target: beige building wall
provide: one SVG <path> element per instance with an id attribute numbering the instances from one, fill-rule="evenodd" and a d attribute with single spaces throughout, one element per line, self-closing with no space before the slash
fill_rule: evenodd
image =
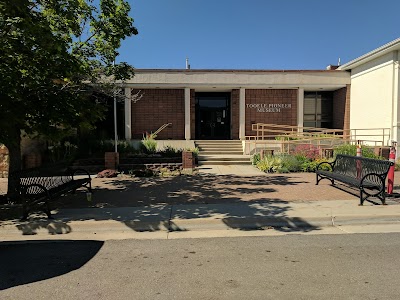
<path id="1" fill-rule="evenodd" d="M 394 51 L 352 69 L 351 74 L 351 90 L 350 113 L 350 127 L 352 130 L 357 129 L 390 128 L 390 136 L 386 139 L 397 139 L 397 128 L 398 112 L 397 114 L 398 93 L 394 95 L 395 91 L 394 72 L 395 66 Z M 381 140 L 383 137 L 368 137 L 368 139 L 377 140 Z M 380 134 L 381 130 L 375 133 Z"/>

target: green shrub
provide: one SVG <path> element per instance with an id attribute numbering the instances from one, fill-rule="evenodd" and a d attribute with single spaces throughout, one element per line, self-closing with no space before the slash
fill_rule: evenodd
<path id="1" fill-rule="evenodd" d="M 156 153 L 157 147 L 157 142 L 150 136 L 144 136 L 141 142 L 141 150 L 146 153 L 148 154 L 152 154 Z"/>
<path id="2" fill-rule="evenodd" d="M 260 161 L 260 153 L 256 153 L 251 156 L 251 161 L 252 165 L 256 166 L 259 161 Z"/>
<path id="3" fill-rule="evenodd" d="M 331 162 L 334 160 L 332 159 L 322 158 L 312 161 L 304 161 L 301 165 L 301 171 L 306 172 L 315 172 L 316 169 L 318 165 L 319 164 L 323 162 Z M 321 170 L 325 170 L 330 171 L 331 169 L 329 165 L 327 164 L 322 164 L 320 168 Z"/>
<path id="4" fill-rule="evenodd" d="M 282 156 L 282 168 L 277 172 L 283 173 L 292 172 L 297 172 L 300 170 L 301 166 L 301 161 L 296 158 L 295 156 L 289 155 L 284 155 L 286 156 Z"/>
<path id="5" fill-rule="evenodd" d="M 275 156 L 265 156 L 263 159 L 258 161 L 256 165 L 261 171 L 266 172 L 276 172 L 277 169 L 282 167 L 281 161 L 279 157 Z"/>
<path id="6" fill-rule="evenodd" d="M 168 157 L 176 157 L 181 155 L 182 151 L 182 149 L 177 149 L 171 146 L 167 145 L 161 150 L 156 152 L 163 155 L 161 156 Z"/>
<path id="7" fill-rule="evenodd" d="M 334 156 L 338 155 L 339 154 L 347 155 L 356 156 L 357 152 L 357 147 L 356 145 L 348 144 L 343 144 L 334 148 Z M 372 148 L 364 146 L 361 147 L 362 153 L 362 157 L 377 159 L 383 159 L 383 158 L 375 154 Z"/>
<path id="8" fill-rule="evenodd" d="M 185 151 L 188 151 L 193 153 L 195 157 L 198 157 L 199 152 L 199 148 L 197 147 L 193 148 L 185 148 Z"/>
<path id="9" fill-rule="evenodd" d="M 267 156 L 257 162 L 256 165 L 260 170 L 264 172 L 279 173 L 298 172 L 301 168 L 301 162 L 293 156 L 289 155 L 278 155 L 274 156 Z"/>
<path id="10" fill-rule="evenodd" d="M 128 142 L 123 140 L 117 142 L 117 146 L 118 152 L 122 155 L 136 153 L 139 151 Z M 114 150 L 114 141 L 112 141 L 111 144 Z"/>

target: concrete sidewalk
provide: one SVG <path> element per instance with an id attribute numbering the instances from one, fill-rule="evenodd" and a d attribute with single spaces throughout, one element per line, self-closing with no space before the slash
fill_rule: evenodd
<path id="1" fill-rule="evenodd" d="M 320 234 L 325 233 L 350 233 L 352 226 L 360 226 L 375 225 L 389 224 L 394 231 L 400 230 L 400 205 L 396 204 L 385 206 L 368 203 L 361 207 L 357 205 L 357 200 L 277 202 L 242 203 L 230 204 L 207 204 L 159 205 L 142 207 L 62 209 L 54 212 L 54 220 L 33 217 L 28 222 L 21 222 L 17 220 L 1 221 L 0 226 L 1 233 L 0 241 L 15 240 L 70 239 L 98 239 L 102 240 L 113 239 L 140 238 L 151 239 L 187 238 L 222 236 L 262 235 L 296 233 Z"/>
<path id="2" fill-rule="evenodd" d="M 158 239 L 287 234 L 314 234 L 389 231 L 400 232 L 400 199 L 387 199 L 387 207 L 366 201 L 364 206 L 358 206 L 359 200 L 356 194 L 333 187 L 326 183 L 315 186 L 315 174 L 305 173 L 283 174 L 265 174 L 250 166 L 202 166 L 197 176 L 182 176 L 174 178 L 131 178 L 93 179 L 95 191 L 92 202 L 87 202 L 84 192 L 64 197 L 57 202 L 58 209 L 54 211 L 54 220 L 48 220 L 42 216 L 34 216 L 25 222 L 14 219 L 0 221 L 0 241 L 56 239 L 96 239 L 100 240 L 136 238 L 141 239 Z"/>

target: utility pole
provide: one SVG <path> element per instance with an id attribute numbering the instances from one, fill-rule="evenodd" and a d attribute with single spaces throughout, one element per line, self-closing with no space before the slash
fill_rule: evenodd
<path id="1" fill-rule="evenodd" d="M 118 147 L 117 142 L 118 144 L 117 127 L 117 101 L 116 92 L 117 92 L 116 88 L 115 69 L 115 57 L 114 60 L 113 64 L 114 70 L 114 81 L 113 94 L 114 118 L 114 145 L 115 143 L 114 152 L 117 153 L 118 151 Z"/>

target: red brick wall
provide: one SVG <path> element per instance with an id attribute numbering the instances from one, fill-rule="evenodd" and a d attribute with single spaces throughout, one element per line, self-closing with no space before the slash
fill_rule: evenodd
<path id="1" fill-rule="evenodd" d="M 182 154 L 182 165 L 183 169 L 193 169 L 195 166 L 195 161 L 194 157 L 193 152 L 183 151 Z"/>
<path id="2" fill-rule="evenodd" d="M 172 123 L 172 126 L 169 126 L 158 134 L 157 139 L 185 139 L 184 132 L 185 125 L 184 116 L 184 89 L 146 89 L 141 91 L 143 97 L 136 103 L 132 103 L 132 139 L 141 139 L 144 132 L 155 132 L 161 125 L 168 123 Z M 138 90 L 131 90 L 133 94 L 138 92 Z"/>
<path id="3" fill-rule="evenodd" d="M 333 118 L 332 127 L 335 129 L 349 129 L 350 125 L 350 85 L 347 85 L 347 87 L 342 88 L 333 92 Z"/>
<path id="4" fill-rule="evenodd" d="M 240 90 L 238 89 L 234 89 L 231 93 L 231 135 L 232 139 L 239 139 L 239 109 L 240 105 L 239 102 L 240 94 Z"/>
<path id="5" fill-rule="evenodd" d="M 105 152 L 105 169 L 117 170 L 119 163 L 119 153 L 111 152 Z"/>
<path id="6" fill-rule="evenodd" d="M 245 128 L 246 136 L 254 135 L 257 133 L 251 130 L 252 123 L 260 123 L 284 125 L 288 125 L 297 126 L 297 97 L 298 91 L 294 89 L 246 89 L 245 97 L 246 99 L 245 115 L 246 121 Z M 261 104 L 266 106 L 267 109 L 270 105 L 279 104 L 290 104 L 291 108 L 281 108 L 279 112 L 258 112 L 256 108 L 249 108 L 248 104 Z"/>

